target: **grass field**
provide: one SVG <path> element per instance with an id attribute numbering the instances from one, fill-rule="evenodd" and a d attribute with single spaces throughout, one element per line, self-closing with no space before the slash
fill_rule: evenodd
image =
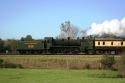
<path id="1" fill-rule="evenodd" d="M 117 71 L 101 70 L 65 70 L 67 69 L 63 70 L 59 70 L 47 69 L 0 69 L 0 83 L 125 83 L 125 78 L 116 78 L 118 73 Z"/>
<path id="2" fill-rule="evenodd" d="M 22 65 L 23 68 L 36 68 L 51 69 L 85 69 L 87 64 L 88 65 L 92 68 L 95 69 L 101 68 L 100 67 L 100 61 L 102 57 L 101 55 L 95 56 L 97 55 L 87 55 L 89 56 L 85 55 L 60 55 L 62 56 L 58 55 L 41 55 L 43 56 L 37 55 L 0 55 L 0 59 L 4 60 L 5 63 L 19 64 Z M 119 56 L 115 56 L 116 61 L 117 60 Z"/>

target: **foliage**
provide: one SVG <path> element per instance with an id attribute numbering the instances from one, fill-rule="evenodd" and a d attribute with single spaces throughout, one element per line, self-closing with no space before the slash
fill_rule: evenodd
<path id="1" fill-rule="evenodd" d="M 0 53 L 3 53 L 4 51 L 4 41 L 0 39 Z"/>
<path id="2" fill-rule="evenodd" d="M 3 59 L 0 59 L 0 64 L 4 63 L 3 62 Z"/>
<path id="3" fill-rule="evenodd" d="M 19 40 L 24 41 L 32 41 L 33 39 L 31 35 L 27 35 L 26 37 L 21 37 L 21 39 Z"/>
<path id="4" fill-rule="evenodd" d="M 20 40 L 22 41 L 25 41 L 25 38 L 23 37 L 22 36 Z"/>
<path id="5" fill-rule="evenodd" d="M 108 55 L 104 55 L 100 61 L 102 65 L 102 68 L 107 69 L 112 69 L 113 64 L 117 63 L 116 62 L 114 58 L 114 56 Z"/>
<path id="6" fill-rule="evenodd" d="M 13 39 L 9 39 L 5 41 L 6 50 L 10 51 L 9 52 L 9 54 L 16 54 L 16 49 L 18 41 L 18 40 Z"/>
<path id="7" fill-rule="evenodd" d="M 3 66 L 3 68 L 24 68 L 19 64 L 8 63 L 4 63 Z"/>
<path id="8" fill-rule="evenodd" d="M 0 54 L 6 54 L 4 53 L 9 54 L 16 54 L 16 50 L 18 41 L 17 39 L 10 39 L 4 40 L 0 39 Z M 33 40 L 31 35 L 27 35 L 24 39 L 22 36 L 21 40 L 24 41 L 32 41 Z"/>
<path id="9" fill-rule="evenodd" d="M 9 63 L 4 61 L 3 59 L 0 59 L 0 68 L 24 68 L 19 64 Z"/>
<path id="10" fill-rule="evenodd" d="M 125 50 L 124 53 L 121 55 L 119 63 L 119 69 L 118 67 L 119 73 L 118 77 L 125 77 Z"/>
<path id="11" fill-rule="evenodd" d="M 4 67 L 3 66 L 3 61 L 4 60 L 0 59 L 0 68 Z"/>
<path id="12" fill-rule="evenodd" d="M 87 63 L 85 65 L 86 70 L 87 69 L 91 69 L 91 65 Z"/>

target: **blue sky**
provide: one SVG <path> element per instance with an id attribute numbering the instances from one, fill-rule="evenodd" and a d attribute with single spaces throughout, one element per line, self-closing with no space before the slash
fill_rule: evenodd
<path id="1" fill-rule="evenodd" d="M 47 36 L 51 36 L 54 37 L 58 35 L 60 31 L 60 24 L 68 20 L 72 22 L 71 23 L 79 27 L 84 30 L 88 27 L 94 22 L 100 23 L 106 20 L 111 20 L 115 18 L 118 19 L 122 19 L 125 15 L 125 0 L 0 0 L 0 38 L 4 39 L 13 38 L 19 39 L 29 34 L 33 36 L 33 38 L 39 39 L 43 38 Z"/>

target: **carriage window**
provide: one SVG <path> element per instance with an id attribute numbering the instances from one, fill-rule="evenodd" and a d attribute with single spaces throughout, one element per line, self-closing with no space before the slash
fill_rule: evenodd
<path id="1" fill-rule="evenodd" d="M 113 42 L 111 42 L 111 45 L 113 45 Z"/>
<path id="2" fill-rule="evenodd" d="M 121 45 L 123 45 L 123 41 L 122 40 Z"/>
<path id="3" fill-rule="evenodd" d="M 100 45 L 100 42 L 98 42 L 98 45 Z"/>
<path id="4" fill-rule="evenodd" d="M 105 42 L 103 42 L 103 45 L 105 45 Z"/>

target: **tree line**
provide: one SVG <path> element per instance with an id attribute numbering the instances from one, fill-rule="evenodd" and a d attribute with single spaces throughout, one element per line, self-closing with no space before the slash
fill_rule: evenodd
<path id="1" fill-rule="evenodd" d="M 3 40 L 0 38 L 0 54 L 9 54 L 7 53 L 15 54 L 16 52 L 17 43 L 20 41 L 30 41 L 34 40 L 31 35 L 27 35 L 26 37 L 21 37 L 21 39 L 19 40 L 15 39 L 11 39 Z"/>

